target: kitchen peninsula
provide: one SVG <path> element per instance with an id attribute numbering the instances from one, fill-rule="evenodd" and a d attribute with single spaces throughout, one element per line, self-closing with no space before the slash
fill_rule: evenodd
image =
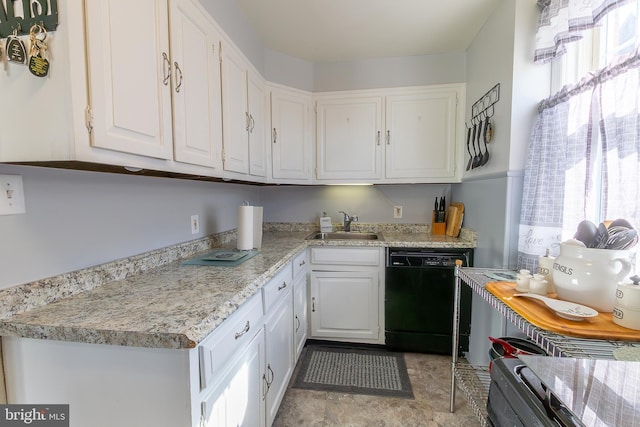
<path id="1" fill-rule="evenodd" d="M 44 281 L 2 291 L 15 302 L 9 307 L 4 307 L 0 329 L 3 339 L 7 383 L 10 399 L 15 402 L 45 401 L 49 403 L 72 403 L 72 427 L 76 420 L 87 420 L 107 402 L 117 402 L 107 417 L 91 425 L 161 425 L 198 425 L 211 390 L 211 383 L 205 384 L 200 373 L 208 337 L 225 328 L 226 320 L 235 321 L 237 313 L 250 306 L 262 313 L 261 290 L 287 272 L 291 278 L 292 260 L 305 253 L 308 245 L 338 246 L 475 247 L 475 232 L 463 229 L 460 239 L 443 236 L 431 236 L 424 225 L 417 233 L 414 228 L 400 228 L 396 225 L 381 229 L 382 239 L 374 241 L 322 241 L 304 240 L 310 231 L 303 227 L 297 231 L 265 231 L 261 253 L 236 267 L 181 266 L 181 260 L 211 249 L 213 241 L 208 238 L 195 242 L 188 249 L 184 245 L 113 263 L 96 274 L 106 276 L 109 269 L 138 272 L 88 289 L 78 289 L 65 298 L 52 297 L 55 281 Z M 91 281 L 84 271 L 66 277 Z M 220 246 L 233 247 L 235 241 L 230 239 Z M 46 301 L 48 297 L 55 302 L 38 304 L 32 300 Z M 148 262 L 158 264 L 156 268 L 149 268 Z M 17 308 L 31 305 L 30 309 L 23 311 Z M 261 314 L 255 320 L 259 324 L 263 321 Z M 255 346 L 260 347 L 262 340 L 255 340 Z M 212 361 L 217 358 L 213 346 Z M 37 297 L 38 293 L 51 295 Z"/>

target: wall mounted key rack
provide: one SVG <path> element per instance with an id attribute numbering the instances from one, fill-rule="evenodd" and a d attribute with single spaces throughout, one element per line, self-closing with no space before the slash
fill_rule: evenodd
<path id="1" fill-rule="evenodd" d="M 32 25 L 39 25 L 43 27 L 48 31 L 55 31 L 58 25 L 58 9 L 57 0 L 0 0 L 0 39 L 13 35 L 17 36 L 22 35 L 29 35 Z"/>

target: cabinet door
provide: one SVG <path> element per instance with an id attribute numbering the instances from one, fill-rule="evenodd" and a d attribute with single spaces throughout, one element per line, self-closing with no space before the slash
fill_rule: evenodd
<path id="1" fill-rule="evenodd" d="M 390 96 L 386 97 L 386 131 L 385 138 L 386 178 L 455 178 L 455 155 L 457 100 L 457 93 L 453 90 L 434 90 L 416 94 Z"/>
<path id="2" fill-rule="evenodd" d="M 305 181 L 310 181 L 310 162 L 312 146 L 311 135 L 310 96 L 280 89 L 274 89 L 271 93 L 271 141 L 272 175 L 274 179 Z"/>
<path id="3" fill-rule="evenodd" d="M 178 161 L 222 169 L 222 123 L 221 100 L 220 64 L 219 55 L 220 37 L 213 26 L 200 9 L 190 0 L 171 0 L 170 19 L 172 75 L 172 84 L 174 151 L 174 158 Z"/>
<path id="4" fill-rule="evenodd" d="M 264 356 L 264 337 L 262 328 L 242 352 L 236 356 L 229 369 L 222 377 L 220 381 L 205 398 L 202 404 L 202 427 L 231 427 L 244 426 L 249 427 L 265 425 L 263 394 Z"/>
<path id="5" fill-rule="evenodd" d="M 382 97 L 357 97 L 355 98 L 323 99 L 317 101 L 317 179 L 377 180 L 381 178 L 382 110 Z"/>
<path id="6" fill-rule="evenodd" d="M 347 272 L 323 271 L 312 271 L 310 278 L 310 301 L 311 305 L 310 316 L 310 329 L 311 337 L 379 340 L 379 280 L 377 271 Z"/>
<path id="7" fill-rule="evenodd" d="M 249 122 L 248 134 L 249 140 L 249 175 L 265 177 L 267 173 L 265 129 L 266 117 L 265 105 L 266 101 L 266 93 L 264 81 L 259 76 L 252 72 L 248 72 L 247 87 Z"/>
<path id="8" fill-rule="evenodd" d="M 234 172 L 249 174 L 249 167 L 248 133 L 249 127 L 249 115 L 247 103 L 248 96 L 247 91 L 247 71 L 242 57 L 228 45 L 222 44 L 221 56 L 223 128 L 223 148 L 224 152 L 223 161 L 224 170 Z"/>
<path id="9" fill-rule="evenodd" d="M 305 274 L 294 282 L 294 322 L 293 326 L 294 330 L 294 346 L 295 350 L 294 357 L 294 365 L 298 360 L 304 346 L 307 336 L 308 321 L 307 314 L 307 275 Z"/>
<path id="10" fill-rule="evenodd" d="M 124 0 L 86 0 L 85 4 L 89 87 L 93 124 L 91 139 L 92 146 L 164 159 L 172 158 L 172 127 L 169 58 L 168 11 L 167 1 L 143 0 L 133 2 Z M 130 30 L 135 28 L 135 36 Z"/>
<path id="11" fill-rule="evenodd" d="M 279 304 L 273 308 L 272 312 L 265 324 L 266 342 L 266 358 L 267 364 L 265 374 L 269 385 L 266 400 L 266 407 L 267 425 L 271 427 L 276 415 L 294 368 L 293 359 L 294 350 L 293 337 L 293 308 L 292 293 L 290 289 L 282 298 Z"/>

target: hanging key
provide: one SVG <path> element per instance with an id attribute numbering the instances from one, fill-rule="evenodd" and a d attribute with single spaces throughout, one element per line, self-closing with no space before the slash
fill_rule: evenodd
<path id="1" fill-rule="evenodd" d="M 14 28 L 13 34 L 8 36 L 6 44 L 7 59 L 11 62 L 22 64 L 26 64 L 26 50 L 23 42 L 18 36 L 18 30 Z"/>
<path id="2" fill-rule="evenodd" d="M 47 48 L 45 41 L 47 36 L 45 28 L 38 24 L 34 24 L 30 30 L 30 55 L 28 67 L 32 74 L 38 77 L 43 77 L 47 76 L 49 69 L 49 62 L 45 56 Z"/>

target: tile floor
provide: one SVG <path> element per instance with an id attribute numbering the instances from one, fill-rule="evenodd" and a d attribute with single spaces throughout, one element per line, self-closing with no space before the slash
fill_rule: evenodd
<path id="1" fill-rule="evenodd" d="M 423 427 L 472 427 L 481 426 L 462 393 L 458 392 L 456 400 L 456 411 L 452 415 L 449 411 L 450 393 L 450 356 L 409 353 L 405 353 L 405 359 L 415 399 L 407 399 L 296 389 L 291 387 L 297 371 L 295 371 L 276 418 L 272 427 L 318 427 L 322 426 L 349 427 Z"/>

